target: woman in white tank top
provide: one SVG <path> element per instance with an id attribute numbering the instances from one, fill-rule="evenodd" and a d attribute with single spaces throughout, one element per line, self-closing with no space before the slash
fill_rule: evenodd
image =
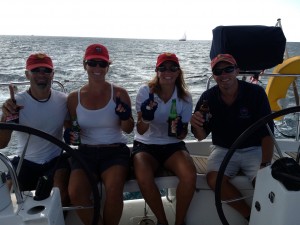
<path id="1" fill-rule="evenodd" d="M 109 69 L 110 62 L 108 52 L 105 46 L 98 44 L 94 44 L 87 47 L 84 57 L 83 65 L 88 75 L 88 83 L 83 86 L 80 90 L 72 92 L 68 97 L 68 108 L 72 119 L 76 118 L 81 129 L 80 133 L 81 141 L 78 152 L 87 163 L 93 172 L 95 177 L 99 177 L 105 186 L 106 198 L 104 205 L 103 216 L 103 223 L 108 225 L 117 225 L 121 217 L 123 208 L 123 188 L 128 173 L 130 152 L 126 145 L 127 140 L 123 133 L 132 133 L 134 126 L 134 122 L 131 111 L 131 101 L 127 91 L 123 88 L 114 85 L 106 81 L 106 75 Z M 69 192 L 72 205 L 91 206 L 92 202 L 90 198 L 91 192 L 91 187 L 83 169 L 76 162 L 72 162 L 72 170 L 69 185 Z M 92 214 L 92 210 L 78 210 L 78 214 L 84 224 L 91 224 Z"/>

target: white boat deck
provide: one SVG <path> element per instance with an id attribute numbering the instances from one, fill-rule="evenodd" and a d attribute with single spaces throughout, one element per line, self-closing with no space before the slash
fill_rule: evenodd
<path id="1" fill-rule="evenodd" d="M 193 158 L 197 171 L 197 177 L 196 190 L 188 212 L 186 224 L 191 225 L 221 225 L 215 206 L 214 197 L 214 192 L 207 186 L 205 175 L 207 158 L 210 152 L 209 147 L 211 144 L 211 140 L 205 140 L 200 142 L 194 141 L 188 141 L 187 144 L 188 149 Z M 170 224 L 174 224 L 176 201 L 176 189 L 178 182 L 178 178 L 168 171 L 164 170 L 159 173 L 155 180 L 159 189 L 163 189 L 167 190 L 167 196 L 162 197 L 166 213 Z M 144 213 L 145 203 L 143 199 L 137 199 L 135 200 L 126 200 L 124 203 L 124 208 L 121 220 L 120 225 L 138 225 L 145 215 Z M 232 179 L 232 183 L 239 188 L 243 196 L 250 196 L 250 198 L 246 199 L 249 205 L 252 205 L 253 187 L 247 178 L 242 175 Z M 282 139 L 278 143 L 283 155 L 295 158 L 300 143 L 294 140 Z M 235 210 L 223 203 L 223 209 L 231 225 L 242 225 L 247 223 Z M 139 186 L 133 176 L 125 183 L 124 192 L 134 192 L 139 191 Z M 81 225 L 81 223 L 74 211 L 70 211 L 66 220 L 66 225 Z M 150 209 L 146 206 L 148 218 L 156 222 L 156 219 Z M 275 152 L 274 156 L 274 160 L 278 158 L 278 153 Z M 40 206 L 44 204 L 39 201 Z M 27 216 L 31 218 L 32 214 Z M 13 205 L 16 206 L 15 200 Z M 32 204 L 27 201 L 27 204 Z M 105 196 L 105 190 L 104 192 L 103 196 Z M 49 214 L 53 215 L 50 211 Z M 2 171 L 3 165 L 0 171 Z"/>

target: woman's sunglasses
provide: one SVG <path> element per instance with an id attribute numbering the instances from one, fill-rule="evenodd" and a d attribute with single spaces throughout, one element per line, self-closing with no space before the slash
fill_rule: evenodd
<path id="1" fill-rule="evenodd" d="M 95 67 L 98 65 L 100 66 L 98 67 L 105 68 L 109 65 L 108 62 L 104 61 L 87 60 L 85 63 L 89 66 L 91 67 Z"/>
<path id="2" fill-rule="evenodd" d="M 157 71 L 160 72 L 167 72 L 165 71 L 175 72 L 179 70 L 181 68 L 177 66 L 172 66 L 168 68 L 165 66 L 161 66 L 156 68 L 156 73 Z"/>
<path id="3" fill-rule="evenodd" d="M 225 73 L 231 73 L 235 70 L 236 66 L 227 66 L 227 67 L 220 69 L 217 68 L 212 71 L 215 76 L 219 76 L 222 75 L 223 71 Z"/>

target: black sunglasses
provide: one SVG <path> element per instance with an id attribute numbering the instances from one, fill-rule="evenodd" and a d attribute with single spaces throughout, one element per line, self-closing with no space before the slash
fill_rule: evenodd
<path id="1" fill-rule="evenodd" d="M 39 67 L 35 68 L 31 70 L 30 69 L 31 73 L 35 74 L 39 73 L 50 74 L 53 72 L 53 69 L 44 67 Z"/>
<path id="2" fill-rule="evenodd" d="M 227 67 L 220 69 L 217 68 L 212 71 L 215 76 L 219 76 L 222 75 L 223 72 L 227 73 L 231 73 L 235 70 L 236 66 L 227 66 Z"/>
<path id="3" fill-rule="evenodd" d="M 165 66 L 161 66 L 156 68 L 156 73 L 157 71 L 160 72 L 167 72 L 165 71 L 175 72 L 179 70 L 181 68 L 177 66 L 172 66 L 168 68 Z"/>
<path id="4" fill-rule="evenodd" d="M 108 62 L 104 61 L 87 60 L 86 62 L 88 66 L 92 67 L 96 67 L 98 65 L 100 66 L 98 67 L 105 68 L 109 65 Z"/>

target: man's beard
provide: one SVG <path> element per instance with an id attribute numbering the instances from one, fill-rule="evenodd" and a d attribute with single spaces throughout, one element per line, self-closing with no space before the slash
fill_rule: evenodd
<path id="1" fill-rule="evenodd" d="M 43 90 L 50 86 L 50 84 L 48 83 L 38 83 L 37 86 L 39 89 Z"/>

